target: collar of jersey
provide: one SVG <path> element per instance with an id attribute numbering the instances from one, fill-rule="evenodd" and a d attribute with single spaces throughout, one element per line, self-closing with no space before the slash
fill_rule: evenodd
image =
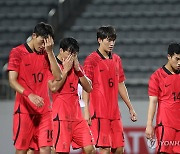
<path id="1" fill-rule="evenodd" d="M 168 75 L 172 75 L 172 74 L 165 66 L 164 64 L 162 68 Z"/>
<path id="2" fill-rule="evenodd" d="M 165 65 L 161 68 L 169 75 L 173 75 L 165 66 Z M 180 74 L 180 71 L 176 72 L 178 73 L 174 73 L 176 74 Z"/>
<path id="3" fill-rule="evenodd" d="M 33 53 L 32 49 L 29 47 L 27 43 L 24 44 L 24 45 L 27 50 L 29 53 Z"/>
<path id="4" fill-rule="evenodd" d="M 103 59 L 106 59 L 101 53 L 98 49 L 96 51 L 99 56 Z M 109 59 L 112 59 L 112 55 L 110 51 L 108 57 L 109 55 Z"/>

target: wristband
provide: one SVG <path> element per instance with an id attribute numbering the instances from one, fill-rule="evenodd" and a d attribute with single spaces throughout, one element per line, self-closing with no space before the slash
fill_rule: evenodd
<path id="1" fill-rule="evenodd" d="M 24 89 L 23 94 L 23 95 L 27 97 L 32 93 L 28 91 L 29 90 Z"/>
<path id="2" fill-rule="evenodd" d="M 76 72 L 77 76 L 79 77 L 83 77 L 84 75 L 84 73 L 80 70 Z"/>

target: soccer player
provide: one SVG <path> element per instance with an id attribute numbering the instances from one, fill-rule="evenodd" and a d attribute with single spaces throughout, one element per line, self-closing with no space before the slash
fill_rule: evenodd
<path id="1" fill-rule="evenodd" d="M 153 139 L 155 134 L 156 135 L 158 143 L 157 149 L 157 153 L 179 153 L 180 151 L 180 45 L 177 43 L 171 43 L 168 48 L 167 63 L 163 66 L 155 71 L 151 76 L 149 82 L 149 86 L 148 90 L 149 96 L 149 103 L 147 123 L 146 130 L 146 135 L 147 139 Z M 153 125 L 153 121 L 156 110 L 157 104 L 158 104 L 156 119 L 156 126 L 154 131 Z"/>
<path id="2" fill-rule="evenodd" d="M 59 66 L 62 70 L 62 80 L 60 81 L 61 85 L 60 89 L 52 95 L 53 101 L 53 117 L 54 127 L 53 132 L 54 146 L 56 153 L 70 153 L 70 148 L 71 142 L 73 148 L 77 149 L 81 147 L 86 154 L 91 154 L 95 153 L 95 149 L 93 145 L 93 139 L 88 125 L 86 121 L 83 117 L 81 109 L 79 102 L 78 91 L 78 83 L 79 81 L 86 92 L 90 92 L 92 89 L 91 82 L 86 76 L 83 71 L 82 67 L 80 65 L 78 60 L 77 55 L 79 51 L 79 45 L 77 41 L 73 37 L 63 38 L 60 42 L 60 46 L 59 53 L 57 59 Z"/>
<path id="3" fill-rule="evenodd" d="M 28 42 L 20 45 L 12 49 L 9 56 L 8 69 L 10 86 L 16 91 L 16 95 L 14 108 L 13 119 L 13 135 L 14 145 L 16 149 L 16 154 L 26 154 L 32 142 L 36 144 L 41 154 L 49 154 L 52 144 L 53 146 L 52 133 L 52 111 L 48 91 L 49 90 L 48 85 L 55 91 L 59 88 L 60 84 L 61 76 L 61 72 L 59 68 L 53 52 L 53 48 L 54 42 L 53 40 L 54 34 L 52 27 L 48 24 L 41 22 L 36 25 L 33 31 L 32 35 L 32 39 Z"/>
<path id="4" fill-rule="evenodd" d="M 121 58 L 116 54 L 112 52 L 115 44 L 116 37 L 116 33 L 114 27 L 110 26 L 103 26 L 98 29 L 97 34 L 97 39 L 99 46 L 97 50 L 93 52 L 85 59 L 84 66 L 84 70 L 88 78 L 92 81 L 92 85 L 93 89 L 89 94 L 83 91 L 83 99 L 85 103 L 85 111 L 84 109 L 85 114 L 85 118 L 88 122 L 92 131 L 96 146 L 101 151 L 99 152 L 103 154 L 112 152 L 113 153 L 123 153 L 124 149 L 124 145 L 123 128 L 119 109 L 118 102 L 118 92 L 127 106 L 128 107 L 132 122 L 137 120 L 136 114 L 130 101 L 126 87 L 124 82 L 125 78 L 124 72 L 122 67 Z"/>

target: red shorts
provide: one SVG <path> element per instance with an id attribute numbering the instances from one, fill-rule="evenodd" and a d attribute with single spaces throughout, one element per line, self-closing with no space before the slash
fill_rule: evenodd
<path id="1" fill-rule="evenodd" d="M 93 145 L 93 139 L 88 125 L 86 121 L 85 120 L 77 121 L 64 121 L 56 120 L 54 121 L 53 136 L 55 151 L 58 152 L 70 152 L 70 146 L 72 142 L 72 145 L 73 149 L 76 149 L 84 147 L 89 145 Z"/>
<path id="2" fill-rule="evenodd" d="M 51 146 L 53 145 L 52 132 L 52 112 L 48 112 L 42 115 L 36 115 L 24 114 L 18 113 L 14 114 L 13 125 L 13 136 L 14 144 L 16 149 L 20 149 L 25 150 L 30 148 L 31 147 L 37 150 L 41 147 L 46 146 Z"/>
<path id="3" fill-rule="evenodd" d="M 177 130 L 169 127 L 163 126 L 158 126 L 156 129 L 156 135 L 158 143 L 158 145 L 156 149 L 158 153 L 159 152 L 174 153 L 180 153 L 180 130 Z"/>
<path id="4" fill-rule="evenodd" d="M 113 148 L 124 147 L 124 137 L 122 124 L 121 119 L 119 120 L 113 120 L 105 119 L 96 118 L 92 119 L 92 125 L 90 127 L 91 130 L 93 135 L 96 147 L 109 147 Z"/>

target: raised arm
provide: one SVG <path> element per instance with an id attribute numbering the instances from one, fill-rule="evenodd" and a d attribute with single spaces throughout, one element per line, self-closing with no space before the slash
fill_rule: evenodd
<path id="1" fill-rule="evenodd" d="M 77 56 L 77 54 L 74 58 L 74 67 L 77 75 L 78 75 L 81 85 L 86 92 L 90 92 L 92 89 L 92 83 L 90 79 L 84 74 L 84 72 L 80 66 L 79 63 Z"/>
<path id="2" fill-rule="evenodd" d="M 73 62 L 73 57 L 74 56 L 70 55 L 64 60 L 64 58 L 62 62 L 63 66 L 62 74 L 62 78 L 59 82 L 58 80 L 58 84 L 56 80 L 51 80 L 48 82 L 49 88 L 52 92 L 55 92 L 63 86 L 65 81 L 66 81 L 67 75 L 71 68 L 72 68 Z"/>
<path id="3" fill-rule="evenodd" d="M 49 87 L 51 91 L 57 91 L 60 87 L 61 83 L 60 85 L 60 82 L 62 78 L 62 73 L 59 67 L 55 57 L 54 54 L 53 50 L 54 42 L 52 37 L 48 36 L 48 38 L 46 39 L 44 39 L 45 45 L 45 49 L 47 53 L 50 64 L 51 69 L 54 79 L 54 80 L 48 82 Z"/>

